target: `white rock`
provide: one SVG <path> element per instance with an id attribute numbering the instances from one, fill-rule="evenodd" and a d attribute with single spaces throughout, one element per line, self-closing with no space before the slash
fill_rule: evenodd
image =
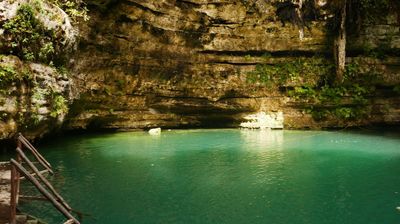
<path id="1" fill-rule="evenodd" d="M 50 112 L 48 108 L 46 107 L 42 107 L 38 109 L 37 113 L 41 115 L 49 114 Z"/>
<path id="2" fill-rule="evenodd" d="M 262 130 L 269 129 L 283 129 L 283 123 L 284 119 L 283 114 L 282 112 L 272 113 L 268 114 L 264 112 L 260 112 L 256 114 L 251 114 L 243 118 L 249 121 L 245 122 L 244 122 L 240 124 L 240 127 L 254 129 L 264 129 Z"/>
<path id="3" fill-rule="evenodd" d="M 161 128 L 152 128 L 154 129 L 151 129 L 147 132 L 151 135 L 160 135 L 161 133 Z"/>

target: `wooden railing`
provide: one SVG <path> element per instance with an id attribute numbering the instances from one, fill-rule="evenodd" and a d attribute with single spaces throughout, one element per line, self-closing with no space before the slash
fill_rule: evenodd
<path id="1" fill-rule="evenodd" d="M 10 224 L 16 224 L 16 208 L 20 197 L 23 198 L 19 193 L 20 189 L 20 179 L 25 178 L 31 182 L 36 187 L 46 200 L 50 201 L 56 209 L 68 219 L 64 224 L 81 224 L 71 213 L 72 209 L 44 176 L 43 173 L 48 172 L 54 175 L 51 165 L 38 151 L 23 135 L 19 134 L 17 138 L 16 159 L 11 159 L 11 189 L 10 212 Z M 39 172 L 39 170 L 23 151 L 25 147 L 45 170 Z M 26 164 L 33 173 L 30 173 L 22 164 Z M 36 198 L 37 199 L 44 199 L 42 198 Z M 29 198 L 35 198 L 34 196 Z"/>
<path id="2" fill-rule="evenodd" d="M 52 174 L 54 174 L 51 165 L 38 151 L 22 134 L 18 134 L 17 143 L 17 148 L 20 148 L 22 151 L 23 146 L 25 146 L 33 155 L 42 166 Z M 18 156 L 17 154 L 17 158 L 18 160 Z"/>

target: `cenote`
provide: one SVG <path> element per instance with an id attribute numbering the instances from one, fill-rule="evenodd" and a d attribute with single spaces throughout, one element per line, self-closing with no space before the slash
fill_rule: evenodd
<path id="1" fill-rule="evenodd" d="M 400 212 L 395 209 L 400 203 L 400 140 L 398 132 L 286 131 L 257 131 L 221 129 L 223 130 L 187 130 L 165 131 L 159 136 L 151 136 L 143 132 L 135 132 L 104 134 L 89 134 L 65 137 L 40 144 L 39 149 L 53 165 L 57 171 L 51 180 L 73 207 L 85 214 L 81 223 L 218 223 L 270 223 L 323 224 L 350 223 L 355 224 L 400 223 Z M 23 210 L 40 217 L 51 223 L 60 223 L 63 219 L 50 204 L 43 202 L 31 202 L 21 204 Z M 34 189 L 26 185 L 22 191 L 33 191 Z"/>

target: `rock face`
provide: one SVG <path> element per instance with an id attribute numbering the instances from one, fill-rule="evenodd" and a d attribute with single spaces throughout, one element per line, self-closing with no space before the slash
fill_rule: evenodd
<path id="1" fill-rule="evenodd" d="M 76 44 L 77 30 L 71 23 L 69 16 L 61 9 L 52 3 L 45 1 L 13 0 L 2 0 L 0 3 L 0 53 L 3 54 L 21 55 L 25 56 L 29 53 L 34 56 L 41 55 L 40 61 L 47 62 L 47 59 L 51 60 L 58 57 L 62 58 L 71 51 L 76 48 Z M 44 58 L 46 53 L 51 54 L 52 58 Z M 38 61 L 39 57 L 28 60 L 32 61 Z"/>
<path id="2" fill-rule="evenodd" d="M 18 132 L 22 132 L 30 138 L 42 136 L 61 126 L 63 120 L 68 110 L 67 104 L 71 97 L 70 93 L 71 81 L 64 75 L 60 74 L 52 67 L 36 63 L 24 63 L 14 56 L 2 56 L 0 60 L 0 73 L 8 73 L 8 79 L 1 78 L 0 83 L 1 88 L 0 93 L 0 139 L 7 139 L 11 138 Z"/>
<path id="3" fill-rule="evenodd" d="M 65 128 L 70 129 L 102 128 L 111 129 L 130 129 L 160 127 L 237 127 L 246 115 L 263 111 L 270 112 L 283 111 L 286 128 L 307 128 L 338 127 L 381 123 L 386 124 L 400 124 L 400 104 L 398 95 L 392 93 L 391 89 L 400 83 L 400 67 L 399 58 L 395 56 L 384 59 L 362 59 L 361 67 L 367 67 L 372 64 L 380 69 L 382 78 L 380 86 L 368 99 L 369 107 L 373 107 L 367 118 L 348 121 L 333 118 L 322 121 L 315 121 L 310 114 L 304 113 L 304 102 L 288 97 L 286 89 L 306 84 L 298 80 L 280 85 L 269 86 L 257 81 L 249 82 L 249 74 L 256 69 L 257 64 L 272 64 L 292 61 L 299 58 L 330 54 L 329 35 L 326 28 L 328 14 L 323 14 L 309 23 L 303 39 L 299 39 L 299 29 L 288 23 L 284 27 L 276 16 L 274 4 L 263 1 L 156 0 L 126 0 L 109 2 L 93 2 L 91 21 L 80 29 L 82 37 L 79 50 L 72 62 L 74 68 L 75 92 L 81 96 L 72 106 Z M 363 26 L 360 35 L 348 42 L 371 42 L 373 48 L 383 41 L 389 42 L 391 49 L 398 50 L 400 37 L 398 25 L 391 22 L 395 16 L 392 12 L 378 30 L 393 30 L 389 41 L 386 31 L 376 34 L 367 31 L 379 25 Z M 360 49 L 359 44 L 352 49 Z"/>
<path id="4" fill-rule="evenodd" d="M 73 27 L 67 14 L 54 4 L 45 1 L 9 0 L 2 0 L 0 4 L 0 140 L 13 138 L 16 133 L 21 132 L 29 138 L 41 137 L 60 127 L 68 111 L 68 104 L 72 100 L 71 89 L 71 81 L 67 75 L 64 68 L 60 66 L 56 69 L 56 63 L 60 64 L 76 46 L 76 28 Z"/>

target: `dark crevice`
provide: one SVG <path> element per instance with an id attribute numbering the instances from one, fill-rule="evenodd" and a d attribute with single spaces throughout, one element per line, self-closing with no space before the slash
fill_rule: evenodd
<path id="1" fill-rule="evenodd" d="M 161 95 L 157 95 L 152 99 L 157 100 L 159 98 L 165 98 L 170 99 L 181 100 L 185 99 L 183 100 L 189 99 L 201 101 L 205 101 L 203 102 L 210 101 L 207 98 L 203 97 L 199 97 L 183 96 L 167 96 Z"/>
<path id="2" fill-rule="evenodd" d="M 215 25 L 228 25 L 239 24 L 228 20 L 227 20 L 220 18 L 215 18 L 211 20 L 212 24 Z"/>
<path id="3" fill-rule="evenodd" d="M 125 14 L 121 14 L 123 15 L 120 15 L 116 21 L 118 23 L 132 23 L 135 21 L 133 20 L 126 15 Z"/>
<path id="4" fill-rule="evenodd" d="M 374 53 L 378 54 L 378 58 L 379 56 L 383 57 L 378 59 L 383 59 L 387 57 L 400 57 L 400 49 L 393 48 L 391 49 L 378 49 L 378 48 L 371 51 L 372 52 L 376 52 Z M 365 56 L 369 56 L 367 55 L 371 53 L 364 52 L 366 51 L 363 49 L 353 49 L 346 51 L 346 57 L 352 57 Z"/>
<path id="5" fill-rule="evenodd" d="M 128 5 L 136 7 L 142 9 L 144 11 L 149 11 L 154 14 L 158 16 L 165 15 L 165 13 L 161 12 L 155 10 L 145 6 L 133 1 L 124 1 L 125 4 Z"/>
<path id="6" fill-rule="evenodd" d="M 103 14 L 107 14 L 121 2 L 117 0 L 112 0 L 110 1 L 102 1 L 104 2 L 98 1 L 99 2 L 90 1 L 84 2 L 86 3 L 89 10 L 90 11 L 98 11 Z"/>
<path id="7" fill-rule="evenodd" d="M 123 39 L 129 41 L 130 41 L 129 37 L 125 35 L 115 34 L 113 36 L 119 39 Z"/>
<path id="8" fill-rule="evenodd" d="M 183 0 L 176 0 L 176 6 L 180 8 L 185 10 L 190 9 L 196 8 L 200 6 L 201 6 L 201 4 L 192 2 L 191 1 Z"/>
<path id="9" fill-rule="evenodd" d="M 257 65 L 261 63 L 257 62 L 247 62 L 249 63 L 240 62 L 224 61 L 219 61 L 213 60 L 208 62 L 214 64 L 229 65 L 242 66 Z"/>
<path id="10" fill-rule="evenodd" d="M 160 100 L 164 98 L 165 99 L 185 100 L 193 100 L 205 102 L 214 103 L 219 103 L 222 101 L 224 101 L 232 99 L 257 99 L 270 98 L 268 99 L 281 98 L 285 96 L 275 96 L 271 95 L 267 96 L 241 96 L 243 95 L 237 96 L 224 96 L 215 101 L 211 101 L 208 99 L 204 97 L 200 97 L 182 96 L 171 96 L 157 95 L 151 100 Z M 145 97 L 149 95 L 143 94 L 145 95 L 139 95 Z"/>
<path id="11" fill-rule="evenodd" d="M 255 50 L 245 51 L 221 51 L 209 50 L 206 50 L 202 51 L 198 51 L 198 53 L 205 54 L 212 54 L 222 56 L 247 56 L 247 55 L 259 57 L 266 55 L 269 55 L 273 57 L 278 57 L 291 56 L 295 57 L 304 56 L 310 57 L 315 56 L 320 56 L 331 57 L 332 52 L 327 52 L 305 51 L 300 50 L 284 51 L 259 51 Z"/>

